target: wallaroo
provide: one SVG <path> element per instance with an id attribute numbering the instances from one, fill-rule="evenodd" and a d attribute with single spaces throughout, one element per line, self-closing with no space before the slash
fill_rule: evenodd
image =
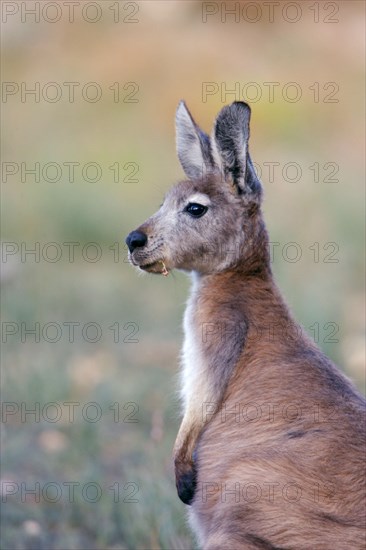
<path id="1" fill-rule="evenodd" d="M 192 287 L 184 318 L 185 337 L 182 353 L 181 393 L 183 405 L 183 418 L 174 448 L 174 462 L 178 496 L 189 508 L 189 519 L 201 548 L 208 550 L 239 549 L 290 550 L 365 549 L 365 420 L 366 402 L 352 384 L 318 348 L 294 320 L 273 279 L 271 271 L 268 236 L 261 212 L 262 186 L 255 172 L 248 149 L 250 109 L 244 102 L 236 102 L 220 110 L 210 137 L 197 126 L 185 104 L 181 101 L 176 112 L 177 152 L 186 177 L 169 191 L 160 209 L 126 238 L 130 262 L 143 271 L 166 275 L 175 268 L 191 273 Z"/>

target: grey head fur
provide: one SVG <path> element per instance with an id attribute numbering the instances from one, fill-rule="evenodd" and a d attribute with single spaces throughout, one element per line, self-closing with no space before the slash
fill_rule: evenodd
<path id="1" fill-rule="evenodd" d="M 176 138 L 178 158 L 188 179 L 178 183 L 168 192 L 160 209 L 136 230 L 147 236 L 144 246 L 130 247 L 129 258 L 132 264 L 145 271 L 165 274 L 174 268 L 205 274 L 216 273 L 238 265 L 252 262 L 256 255 L 254 248 L 259 236 L 266 245 L 266 235 L 260 211 L 262 188 L 251 161 L 248 144 L 249 138 L 250 107 L 242 102 L 236 102 L 223 108 L 215 121 L 211 138 L 199 128 L 183 101 L 178 104 L 176 116 Z M 129 235 L 127 243 L 132 242 Z"/>

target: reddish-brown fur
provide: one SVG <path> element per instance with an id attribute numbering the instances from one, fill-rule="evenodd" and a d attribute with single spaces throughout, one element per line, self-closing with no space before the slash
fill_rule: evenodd
<path id="1" fill-rule="evenodd" d="M 195 449 L 197 478 L 196 492 L 192 505 L 192 514 L 204 549 L 267 548 L 305 549 L 364 548 L 365 540 L 365 447 L 364 402 L 346 379 L 304 334 L 289 313 L 269 273 L 265 271 L 260 275 L 245 274 L 245 270 L 217 276 L 202 288 L 199 325 L 205 318 L 222 327 L 210 348 L 225 346 L 223 330 L 232 328 L 231 307 L 239 308 L 248 326 L 246 343 L 221 403 L 217 403 L 217 412 L 212 416 L 213 407 L 203 407 L 209 419 Z M 212 309 L 210 297 L 221 296 L 216 311 Z"/>
<path id="2" fill-rule="evenodd" d="M 185 315 L 185 345 L 183 351 L 183 380 L 184 416 L 174 449 L 174 458 L 178 495 L 188 505 L 191 524 L 203 550 L 360 550 L 365 548 L 365 401 L 350 382 L 316 346 L 292 317 L 273 279 L 270 263 L 268 237 L 261 213 L 261 186 L 254 173 L 248 150 L 250 109 L 245 104 L 237 102 L 221 110 L 211 140 L 197 126 L 183 103 L 179 106 L 177 117 L 178 152 L 182 165 L 189 179 L 179 183 L 169 192 L 161 209 L 127 238 L 131 262 L 147 271 L 167 274 L 173 267 L 194 272 L 193 289 Z M 202 218 L 191 220 L 185 207 L 202 199 L 208 206 Z"/>

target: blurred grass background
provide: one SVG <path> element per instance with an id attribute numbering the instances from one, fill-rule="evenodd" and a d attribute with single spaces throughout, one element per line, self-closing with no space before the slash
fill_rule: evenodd
<path id="1" fill-rule="evenodd" d="M 264 209 L 272 241 L 281 244 L 275 248 L 274 273 L 296 316 L 324 350 L 364 392 L 364 186 L 364 3 L 355 1 L 330 3 L 339 8 L 336 24 L 323 22 L 330 13 L 319 1 L 319 23 L 314 23 L 313 2 L 301 2 L 302 16 L 296 24 L 284 20 L 279 10 L 272 24 L 261 1 L 262 16 L 255 24 L 229 17 L 222 23 L 219 13 L 202 22 L 202 2 L 184 1 L 119 3 L 121 19 L 138 9 L 135 23 L 113 22 L 112 2 L 98 2 L 103 16 L 96 24 L 85 21 L 78 7 L 73 24 L 68 22 L 64 5 L 60 22 L 34 21 L 30 15 L 23 24 L 18 13 L 2 24 L 2 81 L 26 84 L 28 88 L 56 81 L 64 91 L 60 100 L 54 103 L 15 94 L 2 103 L 2 160 L 17 164 L 19 173 L 2 180 L 2 241 L 33 247 L 40 242 L 40 262 L 19 253 L 8 256 L 2 266 L 2 323 L 17 323 L 19 332 L 2 340 L 2 402 L 15 404 L 20 412 L 3 417 L 3 522 L 1 549 L 193 549 L 194 544 L 186 524 L 184 507 L 176 497 L 170 453 L 179 424 L 177 378 L 182 316 L 189 281 L 179 272 L 167 278 L 139 277 L 125 261 L 124 237 L 157 208 L 166 189 L 183 174 L 176 158 L 174 139 L 174 112 L 179 99 L 184 98 L 199 123 L 208 131 L 223 103 L 249 98 L 217 93 L 202 101 L 202 82 L 214 82 L 229 89 L 253 81 L 261 87 L 263 97 L 252 104 L 251 156 L 261 168 L 266 193 Z M 35 164 L 57 163 L 63 168 L 59 182 L 35 181 L 30 174 L 21 182 L 20 163 Z M 37 324 L 55 323 L 63 329 L 60 339 L 52 344 L 52 328 L 37 343 L 30 333 L 21 340 L 21 322 L 28 329 Z M 81 167 L 88 162 L 97 162 L 102 170 L 102 178 L 93 184 L 82 179 Z M 104 95 L 93 104 L 81 98 L 80 89 L 88 82 L 97 82 Z M 298 243 L 303 254 L 297 263 L 285 262 L 280 252 L 288 242 Z M 303 92 L 299 102 L 287 102 L 280 93 L 287 82 L 296 82 Z M 95 241 L 103 253 L 98 262 L 85 261 L 81 253 L 83 245 Z M 62 248 L 62 258 L 53 263 L 42 258 L 45 243 L 55 242 Z M 298 182 L 285 181 L 281 168 L 291 161 L 303 168 Z M 103 413 L 97 422 L 87 421 L 82 406 L 94 401 Z M 87 482 L 100 485 L 101 497 L 94 503 L 81 492 Z M 321 89 L 327 81 L 338 84 L 337 103 L 323 102 L 330 90 Z M 92 344 L 93 329 L 83 339 L 82 326 L 95 322 L 101 329 L 101 338 Z M 338 165 L 337 182 L 324 181 L 331 170 L 322 168 L 327 161 Z M 138 84 L 137 103 L 123 102 L 134 87 L 122 89 L 129 81 Z M 336 263 L 328 263 L 324 244 L 337 243 Z M 74 103 L 69 102 L 64 82 L 79 82 Z M 138 166 L 137 182 L 124 181 L 131 162 Z M 64 242 L 76 242 L 75 261 L 70 263 Z M 278 82 L 273 103 L 269 99 L 265 82 Z M 40 418 L 21 414 L 22 405 L 28 409 L 40 406 Z M 79 162 L 71 183 L 64 162 Z M 265 162 L 280 162 L 271 183 Z M 120 162 L 121 180 L 116 184 L 110 165 Z M 48 403 L 57 403 L 62 412 L 60 420 L 49 422 L 55 410 Z M 70 342 L 66 323 L 76 322 L 74 342 Z M 111 86 L 119 82 L 120 102 L 114 102 Z M 314 92 L 308 88 L 319 81 L 320 101 L 314 102 Z M 321 170 L 318 183 L 309 167 L 318 162 Z M 75 420 L 71 423 L 66 403 L 75 403 Z M 66 484 L 76 482 L 74 499 L 69 498 Z M 39 498 L 23 492 L 39 484 Z M 319 262 L 314 261 L 313 243 L 319 243 Z M 48 499 L 41 493 L 48 483 L 58 484 L 50 487 Z M 17 490 L 13 496 L 6 496 L 7 483 Z M 336 342 L 330 342 L 332 328 L 337 325 Z M 224 3 L 229 10 L 236 3 Z M 119 338 L 114 337 L 118 322 Z"/>

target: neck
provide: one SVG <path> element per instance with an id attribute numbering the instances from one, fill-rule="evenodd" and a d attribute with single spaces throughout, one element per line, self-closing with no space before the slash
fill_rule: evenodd
<path id="1" fill-rule="evenodd" d="M 209 324 L 218 326 L 224 323 L 228 326 L 222 330 L 231 330 L 235 326 L 245 328 L 245 337 L 242 331 L 237 333 L 238 339 L 244 338 L 244 347 L 257 348 L 263 349 L 263 345 L 280 349 L 287 345 L 288 338 L 304 338 L 299 326 L 293 318 L 273 278 L 269 264 L 253 263 L 249 265 L 239 265 L 234 269 L 228 269 L 218 274 L 203 275 L 194 273 L 192 277 L 193 286 L 192 288 L 198 324 L 202 326 Z"/>

